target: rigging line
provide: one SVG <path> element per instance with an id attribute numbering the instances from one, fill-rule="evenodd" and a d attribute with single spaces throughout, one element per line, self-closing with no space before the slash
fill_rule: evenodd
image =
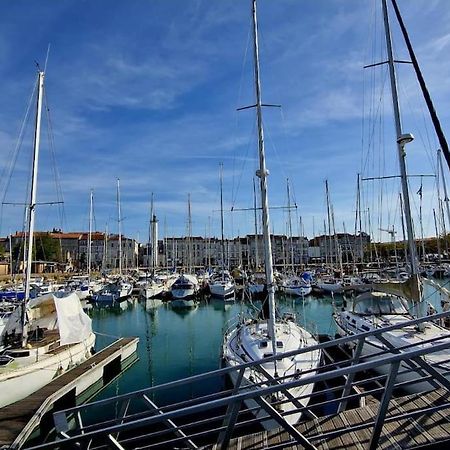
<path id="1" fill-rule="evenodd" d="M 4 167 L 1 177 L 0 182 L 4 180 L 6 184 L 3 188 L 3 192 L 2 201 L 4 201 L 8 192 L 10 184 L 12 177 L 12 173 L 15 167 L 20 150 L 25 136 L 25 132 L 27 128 L 29 121 L 29 116 L 35 95 L 37 87 L 37 81 L 33 79 L 33 86 L 32 90 L 25 112 L 19 131 L 19 134 L 15 145 L 10 151 L 8 157 L 9 165 Z"/>
<path id="2" fill-rule="evenodd" d="M 421 71 L 405 26 L 398 7 L 396 0 L 390 0 L 394 8 L 397 19 L 405 41 L 415 72 L 431 117 L 441 147 L 447 163 L 450 168 L 450 153 L 447 141 L 441 127 L 441 125 L 435 109 L 430 95 Z"/>
<path id="3" fill-rule="evenodd" d="M 363 109 L 362 122 L 361 148 L 360 173 L 364 173 L 364 162 L 365 158 L 364 153 L 365 148 L 366 124 L 366 120 L 365 116 L 366 106 L 365 102 L 366 98 L 366 73 L 367 73 L 364 69 L 362 72 L 363 84 L 363 88 L 362 105 Z M 365 55 L 369 55 L 369 49 L 370 43 L 372 43 L 371 60 L 374 61 L 374 45 L 375 41 L 374 36 L 376 36 L 375 32 L 376 28 L 376 10 L 373 3 L 372 13 L 371 15 L 373 18 L 371 24 L 372 32 L 368 34 L 368 38 L 366 44 L 366 48 Z M 368 101 L 368 114 L 369 118 L 374 117 L 372 116 L 373 98 L 373 94 L 369 97 L 372 101 Z M 374 80 L 373 79 L 375 75 L 375 71 L 370 71 L 370 79 Z M 369 87 L 372 87 L 372 91 L 375 83 L 373 81 L 369 83 Z M 369 158 L 369 144 L 367 150 L 367 158 Z M 369 119 L 369 125 L 371 122 Z"/>
<path id="4" fill-rule="evenodd" d="M 47 71 L 47 66 L 49 58 L 50 48 L 50 44 L 49 42 L 47 49 L 46 56 L 44 64 L 44 70 L 43 70 L 45 74 Z"/>
<path id="5" fill-rule="evenodd" d="M 410 113 L 413 124 L 413 128 L 416 130 L 414 135 L 419 137 L 419 139 L 425 149 L 425 153 L 431 166 L 435 172 L 436 170 L 434 162 L 434 155 L 432 155 L 432 146 L 430 140 L 427 123 L 425 119 L 425 115 L 423 110 L 423 106 L 422 102 L 418 101 L 419 106 L 421 111 L 421 116 L 425 133 L 426 139 L 425 139 L 420 126 L 418 125 L 419 123 L 417 116 L 410 100 L 410 96 L 408 96 L 405 88 L 403 84 L 400 84 L 401 97 L 407 106 Z M 437 148 L 437 143 L 435 142 L 434 148 Z"/>
<path id="6" fill-rule="evenodd" d="M 237 140 L 237 134 L 239 118 L 239 114 L 237 111 L 238 107 L 241 103 L 243 84 L 244 73 L 247 59 L 248 57 L 248 51 L 250 46 L 250 42 L 252 29 L 250 24 L 248 25 L 247 40 L 246 45 L 242 61 L 240 78 L 238 92 L 238 97 L 236 102 L 235 115 L 234 133 L 235 149 L 233 161 L 233 174 L 232 203 L 234 203 L 233 200 L 237 194 L 237 190 L 239 189 L 240 181 L 242 176 L 243 168 L 241 168 L 240 174 L 237 188 L 235 185 L 235 175 L 236 169 L 235 165 L 236 161 L 236 152 L 238 147 Z"/>
<path id="7" fill-rule="evenodd" d="M 375 101 L 375 92 L 373 92 L 371 107 L 371 111 L 370 111 L 372 115 L 370 120 L 371 124 L 368 131 L 370 133 L 368 137 L 368 147 L 366 163 L 362 168 L 362 173 L 364 173 L 367 168 L 368 163 L 370 156 L 370 150 L 375 151 L 375 134 L 377 129 L 376 126 L 376 118 L 381 118 L 383 110 L 384 102 L 384 93 L 387 82 L 387 75 L 388 73 L 387 70 L 383 71 L 384 77 L 381 86 L 381 90 L 378 98 L 376 111 L 374 105 Z"/>
<path id="8" fill-rule="evenodd" d="M 232 209 L 235 205 L 242 180 L 245 167 L 249 158 L 250 149 L 254 147 L 253 143 L 256 135 L 256 121 L 252 121 L 253 125 L 252 131 L 249 137 L 248 137 L 245 154 L 241 157 L 242 161 L 242 165 L 239 176 L 236 189 L 234 193 L 234 198 L 232 198 Z M 255 158 L 250 158 L 253 160 Z"/>
<path id="9" fill-rule="evenodd" d="M 56 157 L 55 147 L 54 140 L 54 136 L 52 122 L 50 114 L 50 109 L 48 106 L 48 99 L 46 91 L 44 93 L 44 100 L 45 108 L 47 119 L 47 137 L 49 145 L 52 162 L 52 169 L 54 180 L 57 198 L 58 202 L 63 206 L 58 206 L 59 218 L 61 227 L 64 229 L 65 215 L 64 202 L 58 169 L 57 170 Z"/>

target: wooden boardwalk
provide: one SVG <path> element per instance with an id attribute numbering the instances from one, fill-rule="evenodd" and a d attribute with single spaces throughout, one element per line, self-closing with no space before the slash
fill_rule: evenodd
<path id="1" fill-rule="evenodd" d="M 87 360 L 56 378 L 38 391 L 32 394 L 24 399 L 0 409 L 0 448 L 16 448 L 11 446 L 18 438 L 22 432 L 29 424 L 32 419 L 40 420 L 46 412 L 52 408 L 55 403 L 64 396 L 73 392 L 73 396 L 69 401 L 75 402 L 75 385 L 78 378 L 88 375 L 89 371 L 94 369 L 116 354 L 118 356 L 124 347 L 137 343 L 137 338 L 132 337 L 119 339 L 109 346 L 95 354 Z M 50 398 L 56 399 L 48 404 L 45 411 L 40 411 L 43 404 Z M 75 406 L 74 404 L 63 404 L 61 410 L 66 407 Z M 39 413 L 38 418 L 34 417 Z"/>
<path id="2" fill-rule="evenodd" d="M 383 429 L 376 449 L 402 449 L 431 447 L 450 448 L 450 406 L 444 406 L 441 410 L 434 412 L 426 412 L 413 418 L 401 418 L 406 414 L 411 412 L 444 405 L 450 403 L 450 393 L 442 388 L 428 393 L 408 395 L 404 397 L 391 399 Z M 367 406 L 345 411 L 339 414 L 311 420 L 295 426 L 315 447 L 321 450 L 336 449 L 369 449 L 374 422 L 378 411 L 378 405 L 372 403 Z M 231 440 L 228 448 L 241 450 L 250 449 L 260 449 L 273 447 L 280 448 L 303 448 L 292 443 L 292 437 L 285 431 L 278 429 L 269 432 L 265 431 L 237 438 Z M 338 431 L 341 435 L 327 438 L 324 434 Z M 207 447 L 214 450 L 219 450 L 221 446 L 216 445 Z M 354 429 L 360 425 L 360 429 Z M 393 421 L 388 420 L 395 417 Z"/>

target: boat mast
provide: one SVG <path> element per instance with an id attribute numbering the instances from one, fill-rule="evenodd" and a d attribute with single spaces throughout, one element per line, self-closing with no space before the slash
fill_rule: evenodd
<path id="1" fill-rule="evenodd" d="M 152 239 L 152 228 L 153 208 L 153 191 L 151 195 L 150 210 L 150 214 L 149 231 L 149 235 L 147 249 L 147 265 L 148 269 L 153 268 L 153 263 L 151 259 L 153 254 L 152 255 L 152 251 L 151 247 L 153 242 Z"/>
<path id="2" fill-rule="evenodd" d="M 191 203 L 190 192 L 188 195 L 188 250 L 188 256 L 187 260 L 188 266 L 187 272 L 192 274 L 192 228 L 191 207 Z"/>
<path id="3" fill-rule="evenodd" d="M 223 163 L 220 163 L 220 199 L 221 221 L 221 238 L 222 260 L 222 280 L 224 280 L 225 262 L 225 252 L 224 231 L 224 224 L 223 203 Z"/>
<path id="4" fill-rule="evenodd" d="M 153 212 L 151 223 L 151 246 L 152 244 L 151 263 L 152 273 L 154 276 L 156 268 L 158 265 L 158 221 L 155 214 Z"/>
<path id="5" fill-rule="evenodd" d="M 35 215 L 37 191 L 38 163 L 39 158 L 41 121 L 43 97 L 44 85 L 44 78 L 45 76 L 43 71 L 38 71 L 38 82 L 37 104 L 35 124 L 34 145 L 32 165 L 32 179 L 30 195 L 30 202 L 28 206 L 28 240 L 26 272 L 25 283 L 25 295 L 22 307 L 22 346 L 25 347 L 27 343 L 28 333 L 26 322 L 26 304 L 30 298 L 30 282 L 32 271 L 32 261 L 33 243 L 35 220 Z"/>
<path id="6" fill-rule="evenodd" d="M 412 301 L 417 305 L 420 300 L 419 277 L 419 267 L 417 255 L 417 250 L 415 246 L 408 185 L 407 181 L 405 144 L 413 139 L 413 136 L 409 134 L 403 134 L 400 116 L 400 109 L 397 88 L 396 71 L 394 61 L 391 36 L 388 13 L 386 0 L 382 0 L 383 15 L 384 19 L 386 44 L 387 48 L 388 61 L 391 89 L 396 134 L 397 150 L 399 162 L 402 191 L 404 206 L 404 214 L 405 218 L 409 252 L 410 272 L 413 283 Z M 417 309 L 416 316 L 420 312 Z"/>
<path id="7" fill-rule="evenodd" d="M 119 259 L 119 275 L 122 276 L 122 241 L 121 220 L 121 212 L 120 191 L 120 180 L 121 179 L 117 178 L 117 196 L 118 218 L 118 234 L 119 234 L 118 238 L 119 252 L 118 251 Z"/>
<path id="8" fill-rule="evenodd" d="M 289 179 L 287 179 L 287 188 L 288 206 L 287 204 L 288 212 L 288 229 L 289 237 L 290 249 L 289 247 L 290 255 L 290 259 L 292 274 L 296 273 L 295 272 L 294 265 L 294 251 L 293 246 L 292 225 L 291 213 L 290 196 L 290 188 Z"/>
<path id="9" fill-rule="evenodd" d="M 9 236 L 9 248 L 10 266 L 10 276 L 12 282 L 14 278 L 13 257 L 12 240 L 12 236 L 10 231 Z"/>
<path id="10" fill-rule="evenodd" d="M 262 120 L 262 107 L 261 96 L 260 75 L 258 41 L 258 28 L 256 10 L 256 0 L 252 0 L 253 27 L 254 47 L 254 66 L 257 122 L 258 134 L 259 162 L 259 170 L 256 171 L 256 175 L 260 180 L 262 215 L 262 226 L 264 245 L 265 268 L 268 296 L 269 307 L 268 330 L 272 344 L 273 354 L 276 355 L 275 316 L 275 291 L 272 252 L 270 236 L 270 222 L 268 200 L 268 190 L 267 177 L 269 173 L 266 167 L 265 154 L 263 125 Z"/>
<path id="11" fill-rule="evenodd" d="M 330 261 L 330 265 L 333 266 L 333 255 L 332 246 L 331 225 L 331 218 L 330 205 L 329 190 L 328 185 L 328 181 L 326 178 L 325 182 L 326 198 L 327 213 L 328 223 L 328 229 L 329 249 Z M 337 252 L 337 248 L 336 247 L 335 252 Z M 337 260 L 337 255 L 336 257 L 336 262 Z"/>
<path id="12" fill-rule="evenodd" d="M 91 188 L 90 193 L 90 205 L 89 220 L 89 224 L 88 245 L 88 280 L 90 280 L 91 276 L 92 254 L 92 229 L 93 207 L 93 191 Z"/>
<path id="13" fill-rule="evenodd" d="M 253 185 L 254 205 L 254 215 L 255 235 L 255 270 L 256 272 L 259 266 L 259 260 L 258 239 L 258 230 L 257 209 L 256 188 L 255 182 L 255 178 L 253 178 Z"/>
<path id="14" fill-rule="evenodd" d="M 443 187 L 444 195 L 444 201 L 446 206 L 447 220 L 447 221 L 450 225 L 450 213 L 449 200 L 445 179 L 443 168 L 442 159 L 441 157 L 442 151 L 441 149 L 438 149 L 437 153 L 438 161 L 438 170 L 440 169 L 442 183 Z"/>
<path id="15" fill-rule="evenodd" d="M 405 26 L 398 7 L 396 0 L 391 0 L 397 19 L 405 41 L 412 63 L 428 109 L 441 147 L 443 151 L 447 164 L 450 169 L 450 152 L 449 147 L 441 126 L 440 122 L 433 104 L 432 100 L 421 71 Z"/>

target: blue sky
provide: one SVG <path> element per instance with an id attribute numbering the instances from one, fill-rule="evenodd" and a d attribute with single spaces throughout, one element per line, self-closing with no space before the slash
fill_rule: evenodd
<path id="1" fill-rule="evenodd" d="M 2 155 L 2 198 L 7 202 L 24 202 L 27 183 L 32 121 L 20 150 L 8 191 L 4 194 L 7 170 L 35 79 L 35 60 L 44 65 L 48 44 L 51 48 L 45 77 L 58 174 L 64 199 L 64 219 L 60 220 L 57 206 L 39 206 L 37 229 L 60 227 L 67 231 L 88 229 L 89 189 L 95 189 L 95 229 L 117 232 L 116 179 L 120 177 L 124 234 L 147 240 L 150 197 L 154 192 L 156 214 L 160 221 L 160 235 L 186 235 L 187 197 L 191 193 L 193 235 L 219 234 L 219 162 L 224 163 L 224 190 L 226 235 L 253 233 L 252 212 L 229 212 L 232 204 L 236 209 L 252 207 L 252 179 L 257 163 L 254 110 L 236 111 L 237 107 L 254 104 L 253 78 L 250 41 L 250 1 L 215 0 L 49 1 L 12 0 L 0 2 L 0 99 L 0 151 Z M 285 178 L 289 178 L 298 209 L 292 216 L 296 234 L 300 215 L 308 238 L 323 231 L 325 215 L 324 179 L 329 180 L 337 231 L 354 230 L 356 176 L 365 160 L 364 176 L 397 174 L 390 97 L 377 102 L 380 90 L 389 93 L 385 67 L 363 70 L 363 65 L 383 59 L 384 46 L 380 32 L 379 1 L 369 0 L 259 0 L 259 14 L 263 102 L 283 105 L 264 110 L 270 205 L 287 205 Z M 450 3 L 446 0 L 398 1 L 445 132 L 449 132 L 450 69 Z M 411 66 L 399 68 L 404 129 L 417 137 L 408 147 L 408 166 L 411 173 L 431 174 L 438 145 L 416 88 Z M 378 228 L 400 227 L 396 208 L 397 184 L 388 182 L 383 192 L 383 206 L 375 213 L 381 198 L 373 184 L 364 186 L 365 209 L 370 208 L 377 218 L 371 217 L 375 238 L 389 239 Z M 38 201 L 47 202 L 57 199 L 47 136 L 47 124 L 44 120 Z M 424 179 L 424 234 L 434 234 L 432 211 L 437 201 L 432 179 Z M 0 234 L 22 230 L 23 208 L 4 205 L 2 211 Z M 272 210 L 272 226 L 275 232 L 286 232 L 286 212 Z M 410 179 L 417 233 L 417 220 L 419 179 Z M 394 31 L 396 57 L 406 60 L 408 56 L 395 26 Z M 370 122 L 371 104 L 375 105 L 375 126 Z M 374 149 L 380 150 L 386 156 L 375 156 Z"/>

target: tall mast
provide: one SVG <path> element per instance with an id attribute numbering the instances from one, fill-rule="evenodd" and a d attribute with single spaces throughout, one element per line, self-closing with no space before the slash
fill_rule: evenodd
<path id="1" fill-rule="evenodd" d="M 254 205 L 254 216 L 255 236 L 255 269 L 257 269 L 259 265 L 259 260 L 258 239 L 258 227 L 257 212 L 257 208 L 256 191 L 255 178 L 253 178 L 253 185 Z"/>
<path id="2" fill-rule="evenodd" d="M 223 203 L 223 163 L 220 163 L 220 198 L 221 220 L 221 237 L 222 259 L 222 279 L 224 278 L 225 262 L 225 251 L 224 230 L 224 224 Z"/>
<path id="3" fill-rule="evenodd" d="M 329 191 L 328 184 L 328 180 L 325 180 L 326 198 L 327 213 L 328 225 L 329 250 L 330 256 L 330 261 L 331 267 L 333 264 L 333 256 L 332 247 L 331 226 L 331 219 L 330 204 Z M 335 252 L 337 252 L 337 248 L 336 247 Z M 337 260 L 337 255 L 336 257 L 336 262 Z"/>
<path id="4" fill-rule="evenodd" d="M 441 257 L 440 240 L 440 236 L 438 224 L 437 220 L 436 215 L 435 209 L 433 207 L 433 214 L 435 229 L 437 246 L 437 250 L 439 262 L 440 262 Z"/>
<path id="5" fill-rule="evenodd" d="M 151 254 L 152 272 L 154 273 L 156 268 L 158 265 L 158 221 L 155 214 L 153 213 L 151 221 L 151 248 L 152 252 Z"/>
<path id="6" fill-rule="evenodd" d="M 119 237 L 118 235 L 119 255 L 119 275 L 122 275 L 122 239 L 121 220 L 122 222 L 121 216 L 121 212 L 120 191 L 120 180 L 118 177 L 117 182 L 117 197 L 118 219 L 118 231 Z"/>
<path id="7" fill-rule="evenodd" d="M 32 271 L 32 259 L 36 204 L 37 190 L 38 164 L 39 158 L 41 119 L 45 76 L 43 71 L 38 71 L 38 83 L 37 104 L 35 124 L 34 145 L 32 165 L 32 179 L 30 195 L 30 202 L 28 206 L 28 241 L 25 286 L 25 296 L 22 311 L 22 325 L 23 329 L 22 336 L 22 346 L 26 346 L 27 342 L 28 332 L 26 324 L 26 303 L 30 298 L 30 282 Z"/>
<path id="8" fill-rule="evenodd" d="M 287 186 L 288 206 L 287 204 L 288 212 L 288 225 L 289 241 L 290 245 L 289 249 L 290 253 L 290 260 L 292 273 L 294 273 L 294 254 L 293 243 L 292 230 L 292 226 L 290 198 L 290 190 L 289 179 L 287 179 Z"/>
<path id="9" fill-rule="evenodd" d="M 419 267 L 417 255 L 417 250 L 415 246 L 408 185 L 407 181 L 405 144 L 409 142 L 413 139 L 412 135 L 403 134 L 402 129 L 400 115 L 400 109 L 398 97 L 396 73 L 393 54 L 390 27 L 386 0 L 382 0 L 384 22 L 390 80 L 396 134 L 397 150 L 399 163 L 404 209 L 405 222 L 407 234 L 409 254 L 410 272 L 414 285 L 412 295 L 412 299 L 416 304 L 420 301 L 419 282 Z M 420 311 L 416 311 L 417 316 Z"/>
<path id="10" fill-rule="evenodd" d="M 254 48 L 254 63 L 256 106 L 256 110 L 258 134 L 259 162 L 259 168 L 255 175 L 260 178 L 261 201 L 262 211 L 262 227 L 264 242 L 265 270 L 267 286 L 269 307 L 268 330 L 272 343 L 273 354 L 276 354 L 275 317 L 275 291 L 272 252 L 270 236 L 270 222 L 268 200 L 268 192 L 267 177 L 269 173 L 266 167 L 264 141 L 264 136 L 262 118 L 262 108 L 259 61 L 258 38 L 258 28 L 256 10 L 256 0 L 253 0 L 253 26 Z"/>
<path id="11" fill-rule="evenodd" d="M 10 275 L 11 281 L 13 280 L 14 276 L 13 257 L 12 240 L 12 236 L 10 232 L 9 235 L 9 248 L 10 266 Z"/>
<path id="12" fill-rule="evenodd" d="M 147 247 L 147 264 L 148 268 L 153 268 L 153 264 L 152 257 L 153 253 L 152 252 L 152 247 L 153 243 L 152 238 L 152 228 L 153 208 L 153 191 L 151 195 L 150 209 L 150 213 L 149 232 L 149 239 Z"/>
<path id="13" fill-rule="evenodd" d="M 396 0 L 391 0 L 393 7 L 408 50 L 412 63 L 428 109 L 441 147 L 443 151 L 447 164 L 450 169 L 450 152 L 449 147 L 441 126 L 440 122 L 433 104 L 432 100 L 421 71 L 405 26 L 398 7 Z"/>
<path id="14" fill-rule="evenodd" d="M 91 188 L 90 195 L 90 205 L 89 220 L 89 224 L 88 245 L 88 279 L 90 280 L 91 276 L 92 254 L 92 229 L 93 207 L 93 191 Z"/>
<path id="15" fill-rule="evenodd" d="M 191 205 L 190 192 L 188 195 L 188 249 L 187 247 L 188 253 L 188 273 L 192 273 L 192 226 L 191 209 Z"/>
<path id="16" fill-rule="evenodd" d="M 437 153 L 438 161 L 438 170 L 440 170 L 441 178 L 443 187 L 444 195 L 444 200 L 446 207 L 447 219 L 447 221 L 450 225 L 450 214 L 449 199 L 448 195 L 447 190 L 444 173 L 443 169 L 442 158 L 441 159 L 442 150 L 438 149 Z"/>

